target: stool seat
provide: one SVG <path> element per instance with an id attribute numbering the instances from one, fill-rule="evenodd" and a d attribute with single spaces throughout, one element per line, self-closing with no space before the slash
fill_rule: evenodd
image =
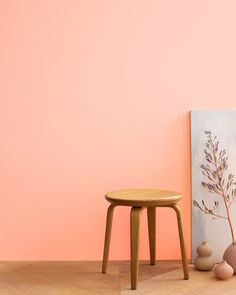
<path id="1" fill-rule="evenodd" d="M 154 206 L 155 207 L 167 206 L 172 204 L 176 204 L 182 197 L 181 193 L 162 190 L 152 189 L 127 189 L 123 190 L 118 190 L 106 193 L 105 198 L 111 203 L 116 205 L 144 207 Z"/>

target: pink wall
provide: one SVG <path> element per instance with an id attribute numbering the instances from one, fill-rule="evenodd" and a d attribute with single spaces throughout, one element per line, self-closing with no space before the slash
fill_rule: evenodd
<path id="1" fill-rule="evenodd" d="M 236 1 L 149 0 L 94 1 L 52 0 L 0 0 L 0 142 L 0 259 L 100 259 L 102 254 L 106 209 L 108 205 L 103 198 L 105 192 L 116 188 L 137 187 L 155 187 L 183 191 L 186 199 L 180 204 L 183 209 L 188 250 L 190 255 L 190 182 L 189 109 L 236 109 L 236 30 Z M 163 209 L 157 213 L 157 255 L 159 259 L 174 259 L 180 257 L 174 211 Z M 129 208 L 119 208 L 115 214 L 111 259 L 129 259 Z M 142 230 L 141 259 L 148 259 L 147 220 L 143 218 Z"/>

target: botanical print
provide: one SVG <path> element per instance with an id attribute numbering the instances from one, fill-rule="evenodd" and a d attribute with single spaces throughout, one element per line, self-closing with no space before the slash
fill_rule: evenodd
<path id="1" fill-rule="evenodd" d="M 236 142 L 236 112 L 208 112 L 191 112 L 191 144 L 192 166 L 192 259 L 196 258 L 196 247 L 205 240 L 213 246 L 214 250 L 214 254 L 218 261 L 222 260 L 223 253 L 226 247 L 235 240 L 234 228 L 236 224 L 236 209 L 235 205 L 236 193 L 236 180 L 233 171 L 236 171 L 236 160 L 231 155 L 235 156 Z"/>

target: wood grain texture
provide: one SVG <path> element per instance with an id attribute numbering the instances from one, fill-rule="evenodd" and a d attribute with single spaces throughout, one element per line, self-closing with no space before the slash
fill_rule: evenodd
<path id="1" fill-rule="evenodd" d="M 139 260 L 139 245 L 140 225 L 140 219 L 142 211 L 142 208 L 138 207 L 134 207 L 131 209 L 130 222 L 130 239 L 131 247 L 130 245 L 131 253 L 131 289 L 136 291 L 138 278 Z"/>
<path id="2" fill-rule="evenodd" d="M 0 262 L 0 294 L 3 295 L 94 295 L 92 294 L 116 295 L 120 294 L 119 271 L 118 266 L 111 265 L 109 269 L 109 274 L 104 275 L 101 271 L 101 262 L 31 262 Z"/>
<path id="3" fill-rule="evenodd" d="M 189 267 L 191 280 L 181 280 L 182 267 L 181 261 L 158 261 L 157 266 L 150 266 L 149 261 L 140 261 L 139 286 L 136 292 L 130 289 L 130 261 L 120 262 L 110 262 L 108 273 L 103 275 L 100 271 L 101 267 L 101 262 L 84 261 L 82 262 L 49 262 L 0 262 L 0 294 L 3 295 L 97 295 L 116 295 L 120 294 L 125 295 L 159 295 L 223 295 L 236 295 L 236 276 L 227 281 L 220 281 L 215 278 L 213 271 L 205 272 L 196 271 L 192 265 Z"/>
<path id="4" fill-rule="evenodd" d="M 155 265 L 156 259 L 156 208 L 154 207 L 148 207 L 147 210 L 148 225 L 149 239 L 150 258 L 150 261 L 151 265 Z"/>
<path id="5" fill-rule="evenodd" d="M 171 207 L 175 210 L 176 213 L 178 225 L 179 236 L 180 244 L 182 259 L 183 269 L 185 281 L 189 279 L 189 274 L 187 258 L 185 245 L 184 238 L 182 222 L 181 213 L 180 209 L 176 204 Z"/>
<path id="6" fill-rule="evenodd" d="M 110 202 L 114 204 L 120 205 L 137 207 L 156 206 L 164 206 L 178 202 L 182 197 L 182 193 L 161 190 L 153 189 L 129 189 L 127 190 L 118 190 L 106 193 L 105 198 Z"/>
<path id="7" fill-rule="evenodd" d="M 102 272 L 105 273 L 106 273 L 107 269 L 107 265 L 108 261 L 110 244 L 111 236 L 112 224 L 114 208 L 115 208 L 115 205 L 111 204 L 108 208 L 107 211 L 106 228 L 105 233 L 104 246 L 103 257 Z"/>
<path id="8" fill-rule="evenodd" d="M 139 278 L 139 286 L 135 293 L 135 294 L 140 295 L 158 295 L 156 294 L 165 295 L 220 295 L 224 294 L 231 295 L 236 294 L 236 275 L 228 281 L 220 281 L 215 278 L 213 271 L 207 272 L 203 272 L 195 270 L 193 266 L 190 266 L 190 280 L 180 280 L 180 274 L 183 270 L 180 268 L 174 270 L 170 270 L 162 274 L 158 274 L 143 278 L 140 274 Z M 132 295 L 133 291 L 123 285 L 122 284 L 121 293 L 123 295 Z M 155 269 L 159 267 L 156 266 L 152 266 L 151 269 Z M 142 269 L 142 265 L 140 265 L 140 273 Z M 150 272 L 146 268 L 147 274 Z"/>

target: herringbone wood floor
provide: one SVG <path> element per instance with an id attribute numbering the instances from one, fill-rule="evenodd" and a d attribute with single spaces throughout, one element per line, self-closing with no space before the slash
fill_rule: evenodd
<path id="1" fill-rule="evenodd" d="M 190 266 L 190 281 L 183 280 L 183 274 L 180 262 L 170 261 L 158 261 L 155 266 L 151 266 L 146 262 L 140 262 L 140 268 L 138 290 L 134 291 L 130 291 L 130 270 L 128 262 L 110 262 L 108 268 L 108 274 L 101 274 L 101 262 L 0 262 L 0 295 L 91 295 L 95 294 L 110 295 L 122 294 L 123 295 L 138 295 L 142 294 L 149 295 L 194 295 L 198 294 L 203 295 L 236 295 L 236 275 L 228 281 L 219 281 L 215 279 L 213 272 L 199 272 Z"/>

